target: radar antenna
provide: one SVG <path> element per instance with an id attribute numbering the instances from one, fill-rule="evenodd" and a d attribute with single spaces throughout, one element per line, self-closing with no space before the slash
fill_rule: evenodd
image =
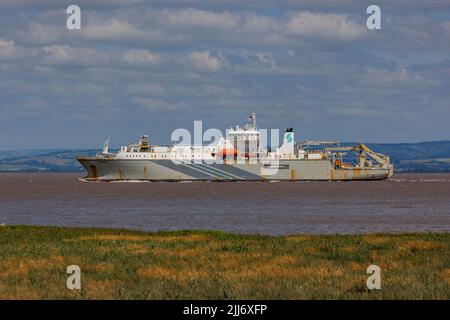
<path id="1" fill-rule="evenodd" d="M 109 150 L 109 148 L 110 136 L 108 136 L 104 143 L 103 149 L 102 153 L 104 154 L 108 154 Z"/>
<path id="2" fill-rule="evenodd" d="M 249 117 L 249 118 L 252 122 L 252 125 L 254 129 L 257 129 L 256 122 L 256 118 L 257 114 L 255 113 L 251 113 Z"/>

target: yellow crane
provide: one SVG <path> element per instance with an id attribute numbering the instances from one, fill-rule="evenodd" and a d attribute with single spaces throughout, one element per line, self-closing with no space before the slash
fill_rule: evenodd
<path id="1" fill-rule="evenodd" d="M 381 165 L 387 167 L 390 165 L 390 160 L 389 156 L 382 154 L 376 152 L 372 150 L 364 144 L 360 142 L 360 144 L 353 146 L 330 147 L 327 147 L 323 149 L 326 151 L 337 151 L 335 152 L 344 151 L 355 151 L 360 152 L 359 157 L 360 162 L 360 166 L 363 167 L 366 159 L 366 155 L 369 155 L 370 157 Z"/>

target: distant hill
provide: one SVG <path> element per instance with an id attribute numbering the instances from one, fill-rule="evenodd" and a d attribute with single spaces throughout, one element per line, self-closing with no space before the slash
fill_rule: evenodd
<path id="1" fill-rule="evenodd" d="M 408 143 L 380 144 L 368 144 L 369 147 L 378 152 L 391 155 L 391 161 L 394 163 L 396 172 L 450 172 L 450 141 L 434 141 L 432 142 Z M 82 166 L 77 162 L 76 157 L 83 155 L 92 156 L 101 150 L 77 149 L 79 150 L 57 149 L 46 149 L 43 150 L 0 151 L 0 172 L 83 172 Z"/>
<path id="2" fill-rule="evenodd" d="M 47 150 L 31 150 L 9 151 L 0 151 L 0 172 L 81 172 L 84 170 L 75 158 L 78 156 L 84 155 L 93 156 L 100 150 L 78 150 L 56 149 L 49 149 Z"/>
<path id="3" fill-rule="evenodd" d="M 391 159 L 395 166 L 396 172 L 450 172 L 450 141 L 434 141 L 430 142 L 410 143 L 386 144 L 368 144 L 369 147 L 378 152 L 390 155 Z"/>

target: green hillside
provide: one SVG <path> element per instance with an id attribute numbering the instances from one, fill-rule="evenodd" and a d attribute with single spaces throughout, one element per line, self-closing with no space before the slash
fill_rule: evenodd
<path id="1" fill-rule="evenodd" d="M 369 147 L 378 152 L 382 153 L 389 154 L 397 172 L 450 172 L 450 141 L 434 141 L 432 142 L 409 143 L 391 144 L 368 144 Z"/>
<path id="2" fill-rule="evenodd" d="M 383 144 L 367 144 L 372 150 L 382 153 L 389 154 L 397 172 L 450 172 L 450 141 L 433 141 L 431 142 Z M 95 155 L 99 150 L 87 150 L 80 149 L 76 150 L 60 149 L 50 149 L 46 150 L 29 150 L 7 151 L 0 151 L 0 172 L 83 172 L 81 165 L 76 161 L 76 157 L 82 155 Z M 345 143 L 345 145 L 350 144 L 354 143 Z"/>

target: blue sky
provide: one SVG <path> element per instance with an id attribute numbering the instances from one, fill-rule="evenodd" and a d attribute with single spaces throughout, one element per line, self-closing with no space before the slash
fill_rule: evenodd
<path id="1" fill-rule="evenodd" d="M 174 0 L 156 1 L 126 0 L 55 1 L 1 0 L 0 8 L 0 150 L 60 147 L 79 148 L 100 146 L 107 135 L 112 135 L 112 145 L 116 147 L 136 140 L 142 132 L 148 133 L 153 144 L 169 144 L 172 129 L 183 127 L 191 129 L 195 120 L 203 120 L 203 127 L 223 129 L 242 122 L 250 112 L 257 112 L 259 126 L 263 128 L 295 127 L 297 139 L 337 139 L 345 141 L 404 142 L 450 139 L 450 5 L 448 0 L 411 1 L 407 0 L 366 2 L 358 0 L 314 1 L 213 0 L 195 1 Z M 70 3 L 81 6 L 82 30 L 67 30 L 65 9 Z M 366 8 L 371 4 L 380 5 L 382 12 L 382 30 L 366 29 Z"/>

